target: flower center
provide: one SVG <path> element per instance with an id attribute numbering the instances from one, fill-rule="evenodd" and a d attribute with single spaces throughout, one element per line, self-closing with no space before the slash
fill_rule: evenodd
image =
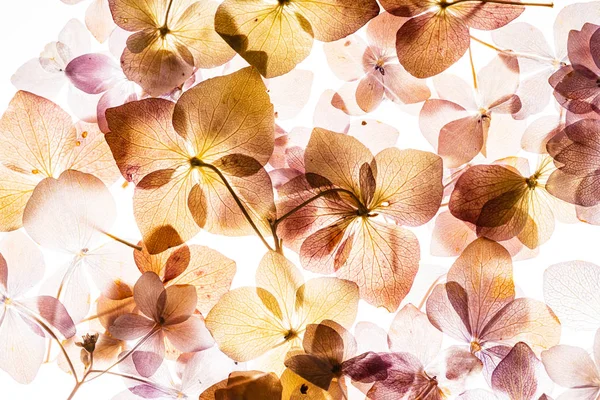
<path id="1" fill-rule="evenodd" d="M 203 165 L 202 161 L 198 158 L 194 156 L 195 157 L 190 158 L 189 161 L 191 167 L 194 168 L 198 168 L 202 166 Z"/>
<path id="2" fill-rule="evenodd" d="M 478 340 L 472 340 L 470 344 L 470 350 L 472 354 L 474 354 L 482 350 L 482 347 Z"/>
<path id="3" fill-rule="evenodd" d="M 284 339 L 287 341 L 289 341 L 294 339 L 298 337 L 298 333 L 295 329 L 291 329 L 286 332 L 285 331 Z"/>

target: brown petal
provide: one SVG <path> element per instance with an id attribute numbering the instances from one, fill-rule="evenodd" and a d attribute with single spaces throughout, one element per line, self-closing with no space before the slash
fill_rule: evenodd
<path id="1" fill-rule="evenodd" d="M 381 74 L 377 71 L 372 71 L 367 74 L 359 83 L 356 90 L 356 102 L 363 111 L 368 113 L 373 111 L 382 103 L 384 92 L 384 86 L 382 81 Z"/>
<path id="2" fill-rule="evenodd" d="M 162 99 L 144 99 L 146 100 L 132 102 L 107 110 L 106 115 L 110 132 L 106 134 L 106 140 L 112 151 L 113 155 L 122 174 L 127 180 L 137 183 L 146 175 L 157 170 L 174 168 L 180 165 L 187 164 L 189 158 L 186 153 L 184 143 L 180 136 L 174 131 L 171 120 L 175 104 Z"/>
<path id="3" fill-rule="evenodd" d="M 499 165 L 477 165 L 469 168 L 459 179 L 451 196 L 449 207 L 451 213 L 459 219 L 478 225 L 478 233 L 496 240 L 505 240 L 518 235 L 524 228 L 527 222 L 528 214 L 528 205 L 526 199 L 528 188 L 525 178 L 512 170 Z"/>
<path id="4" fill-rule="evenodd" d="M 347 189 L 355 193 L 360 193 L 360 168 L 365 163 L 369 164 L 373 161 L 373 157 L 369 150 L 361 143 L 356 139 L 346 135 L 319 128 L 315 128 L 312 133 L 311 138 L 305 152 L 305 164 L 306 172 L 317 174 L 327 179 L 336 186 Z"/>
<path id="5" fill-rule="evenodd" d="M 441 10 L 436 13 L 425 13 L 406 22 L 399 30 L 397 34 L 396 48 L 400 62 L 409 73 L 418 78 L 427 78 L 441 73 L 461 58 L 465 54 L 470 42 L 468 27 L 459 18 L 448 16 Z"/>

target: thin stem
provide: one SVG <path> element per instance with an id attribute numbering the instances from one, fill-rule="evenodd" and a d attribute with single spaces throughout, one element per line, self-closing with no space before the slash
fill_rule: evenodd
<path id="1" fill-rule="evenodd" d="M 155 334 L 159 331 L 159 327 L 156 326 L 138 342 L 126 353 L 118 359 L 113 364 L 103 371 L 86 381 L 89 382 L 94 380 L 106 373 L 126 359 L 128 357 L 143 344 Z"/>
<path id="2" fill-rule="evenodd" d="M 471 69 L 473 82 L 474 88 L 476 91 L 478 88 L 477 76 L 474 64 L 473 56 L 472 51 L 470 44 L 468 49 L 469 53 L 469 58 Z"/>
<path id="3" fill-rule="evenodd" d="M 127 241 L 109 233 L 104 231 L 99 231 L 102 233 L 112 239 L 127 246 L 139 251 L 143 251 L 142 247 L 131 243 Z"/>
<path id="4" fill-rule="evenodd" d="M 475 2 L 484 3 L 503 4 L 508 5 L 525 6 L 534 6 L 547 7 L 552 8 L 554 5 L 554 3 L 543 3 L 525 2 L 521 2 L 506 0 L 458 0 L 448 4 L 448 6 L 454 6 L 454 5 L 466 2 Z"/>
<path id="5" fill-rule="evenodd" d="M 275 228 L 284 220 L 316 200 L 326 195 L 334 193 L 345 193 L 351 196 L 357 204 L 357 206 L 362 207 L 362 204 L 356 195 L 350 191 L 346 189 L 340 188 L 335 188 L 333 189 L 329 189 L 319 193 L 316 195 L 308 199 L 285 214 L 276 220 L 273 224 Z"/>
<path id="6" fill-rule="evenodd" d="M 530 59 L 532 60 L 545 62 L 553 65 L 558 61 L 553 58 L 541 56 L 534 54 L 527 53 L 517 52 L 510 50 L 502 49 L 471 35 L 470 39 L 476 42 L 497 52 L 506 56 Z"/>
<path id="7" fill-rule="evenodd" d="M 445 274 L 440 275 L 432 284 L 427 291 L 425 295 L 421 301 L 418 306 L 418 309 L 421 310 L 425 304 L 428 298 L 431 294 L 435 287 L 440 281 L 440 280 L 446 276 L 446 272 Z"/>
<path id="8" fill-rule="evenodd" d="M 76 382 L 79 383 L 76 371 L 72 362 L 66 350 L 57 336 L 51 329 L 43 320 L 30 310 L 23 306 L 19 305 L 18 308 L 37 323 L 41 327 L 44 329 L 59 346 L 68 364 L 71 371 Z"/>
<path id="9" fill-rule="evenodd" d="M 155 386 L 156 385 L 155 383 L 145 379 L 131 375 L 118 372 L 109 371 L 95 370 L 91 370 L 88 372 L 93 373 L 105 373 L 109 375 L 117 376 L 136 381 L 142 383 Z"/>
<path id="10" fill-rule="evenodd" d="M 275 251 L 271 246 L 266 240 L 254 222 L 252 218 L 249 214 L 244 205 L 231 186 L 225 177 L 219 169 L 211 164 L 201 163 L 199 167 L 204 167 L 209 169 L 216 173 L 219 177 L 228 190 L 244 216 L 253 229 L 267 248 L 272 251 Z"/>
<path id="11" fill-rule="evenodd" d="M 72 400 L 79 389 L 82 386 L 83 382 L 83 381 L 81 382 L 77 382 L 72 391 L 69 395 L 67 399 L 68 400 Z"/>
<path id="12" fill-rule="evenodd" d="M 81 381 L 76 384 L 72 391 L 67 399 L 68 400 L 72 400 L 79 389 L 86 381 L 87 376 L 89 375 L 93 367 L 94 360 L 93 355 L 93 351 L 92 353 L 88 353 L 90 357 L 90 363 L 88 367 L 87 366 L 86 371 L 83 376 Z"/>
<path id="13" fill-rule="evenodd" d="M 128 305 L 132 304 L 134 301 L 133 297 L 129 297 L 127 301 L 120 304 L 114 308 L 109 309 L 101 313 L 88 317 L 84 319 L 79 322 L 80 323 L 88 322 L 102 317 L 110 314 L 116 310 Z"/>
<path id="14" fill-rule="evenodd" d="M 167 10 L 166 12 L 164 21 L 162 29 L 163 28 L 168 28 L 168 20 L 170 11 L 172 6 L 173 0 L 170 0 L 168 6 L 167 5 Z"/>

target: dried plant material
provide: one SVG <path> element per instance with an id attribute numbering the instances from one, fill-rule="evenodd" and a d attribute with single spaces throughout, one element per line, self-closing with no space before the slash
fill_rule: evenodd
<path id="1" fill-rule="evenodd" d="M 355 281 L 361 289 L 361 298 L 377 306 L 382 306 L 394 311 L 409 290 L 417 270 L 419 249 L 416 237 L 409 231 L 397 225 L 417 226 L 429 221 L 437 211 L 442 195 L 440 158 L 427 152 L 389 148 L 373 156 L 367 148 L 354 138 L 322 129 L 315 129 L 305 152 L 306 176 L 296 178 L 280 189 L 281 200 L 279 213 L 281 217 L 312 197 L 314 201 L 285 218 L 281 226 L 283 241 L 301 242 L 300 250 L 301 262 L 306 269 L 322 273 L 336 273 L 341 278 Z M 389 217 L 396 225 L 378 219 L 379 215 Z M 419 204 L 409 215 L 406 211 Z M 374 272 L 364 273 L 364 268 L 368 268 Z"/>
<path id="2" fill-rule="evenodd" d="M 123 29 L 134 33 L 127 39 L 127 46 L 122 55 L 121 62 L 125 75 L 131 80 L 137 83 L 151 95 L 157 96 L 168 92 L 184 83 L 192 74 L 195 68 L 209 68 L 221 65 L 233 57 L 234 53 L 220 38 L 214 30 L 213 22 L 218 4 L 216 1 L 160 0 L 149 2 L 142 0 L 109 0 L 110 9 L 115 23 Z"/>
<path id="3" fill-rule="evenodd" d="M 220 5 L 215 18 L 215 29 L 227 43 L 251 65 L 257 68 L 261 75 L 270 78 L 288 73 L 310 53 L 314 39 L 326 42 L 338 40 L 356 31 L 379 13 L 379 6 L 375 0 L 326 0 L 322 1 L 306 0 L 226 0 Z"/>
<path id="4" fill-rule="evenodd" d="M 247 68 L 226 76 L 214 78 L 203 82 L 184 93 L 176 104 L 163 99 L 147 99 L 108 110 L 107 117 L 110 133 L 105 136 L 123 176 L 137 185 L 134 195 L 134 212 L 144 238 L 144 244 L 150 253 L 156 254 L 187 241 L 203 228 L 215 233 L 234 235 L 243 235 L 252 232 L 252 228 L 232 197 L 232 190 L 246 203 L 247 211 L 257 222 L 259 230 L 270 232 L 267 220 L 273 219 L 274 209 L 271 182 L 263 167 L 270 157 L 273 147 L 273 109 L 261 78 L 254 69 Z"/>

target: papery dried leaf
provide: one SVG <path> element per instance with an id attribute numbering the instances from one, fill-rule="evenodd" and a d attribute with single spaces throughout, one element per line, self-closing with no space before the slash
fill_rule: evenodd
<path id="1" fill-rule="evenodd" d="M 596 329 L 600 320 L 600 296 L 595 288 L 600 280 L 600 267 L 594 264 L 581 261 L 571 261 L 550 266 L 544 273 L 544 299 L 566 326 L 570 326 L 574 328 L 587 330 Z"/>
<path id="2" fill-rule="evenodd" d="M 411 304 L 406 304 L 397 314 L 391 324 L 388 334 L 388 341 L 391 352 L 405 352 L 410 353 L 418 358 L 423 365 L 427 365 L 438 353 L 441 347 L 443 334 L 429 322 L 426 314 L 419 311 L 416 307 Z M 426 342 L 422 338 L 427 338 Z"/>
<path id="3" fill-rule="evenodd" d="M 227 0 L 218 8 L 215 20 L 215 29 L 231 47 L 252 65 L 256 67 L 262 75 L 269 78 L 285 74 L 307 57 L 311 50 L 313 38 L 322 41 L 336 41 L 354 32 L 379 13 L 379 7 L 374 0 L 361 0 L 350 5 L 347 1 L 331 0 L 317 2 L 310 0 L 292 0 L 284 2 L 269 2 L 262 0 L 245 1 L 241 0 Z"/>
<path id="4" fill-rule="evenodd" d="M 492 387 L 496 390 L 507 394 L 511 399 L 518 400 L 528 400 L 533 399 L 538 389 L 538 377 L 541 372 L 542 364 L 531 350 L 526 343 L 518 342 L 508 355 L 500 362 L 492 375 Z"/>
<path id="5" fill-rule="evenodd" d="M 50 177 L 45 179 L 37 185 L 24 211 L 23 223 L 28 234 L 40 245 L 53 249 L 67 251 L 73 254 L 81 252 L 87 253 L 88 249 L 96 246 L 100 240 L 113 224 L 116 217 L 116 205 L 110 193 L 104 184 L 95 176 L 73 170 L 67 170 L 56 179 Z"/>
<path id="6" fill-rule="evenodd" d="M 600 146 L 597 138 L 600 121 L 592 120 L 581 120 L 565 127 L 565 129 L 547 142 L 548 153 L 553 157 L 558 168 L 550 177 L 546 186 L 549 192 L 562 200 L 575 204 L 587 207 L 597 205 L 600 201 L 600 194 L 596 193 L 599 178 L 597 165 L 600 160 Z"/>
<path id="7" fill-rule="evenodd" d="M 567 345 L 557 345 L 542 353 L 542 361 L 546 371 L 553 381 L 561 386 L 577 390 L 577 388 L 589 388 L 591 392 L 597 393 L 600 389 L 598 387 L 598 380 L 600 376 L 596 365 L 586 350 L 581 348 Z M 574 394 L 575 391 L 570 391 Z"/>
<path id="8" fill-rule="evenodd" d="M 211 1 L 195 2 L 179 0 L 171 1 L 162 0 L 157 2 L 149 3 L 136 0 L 109 0 L 110 8 L 117 25 L 126 30 L 135 33 L 129 37 L 121 59 L 123 70 L 130 80 L 137 82 L 149 93 L 156 96 L 166 93 L 185 82 L 193 73 L 194 67 L 205 68 L 215 67 L 224 63 L 232 57 L 233 53 L 214 31 L 213 22 L 218 3 Z"/>

